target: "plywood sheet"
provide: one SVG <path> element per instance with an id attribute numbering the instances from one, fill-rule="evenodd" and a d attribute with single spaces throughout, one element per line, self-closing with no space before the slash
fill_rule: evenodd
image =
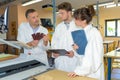
<path id="1" fill-rule="evenodd" d="M 52 70 L 50 71 L 49 71 L 40 75 L 36 76 L 35 79 L 40 80 L 98 80 L 96 79 L 85 77 L 79 77 L 81 76 L 73 78 L 67 76 L 68 73 L 63 71 L 57 70 Z"/>

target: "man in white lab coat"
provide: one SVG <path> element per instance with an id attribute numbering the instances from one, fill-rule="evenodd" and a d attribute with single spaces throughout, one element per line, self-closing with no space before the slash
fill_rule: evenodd
<path id="1" fill-rule="evenodd" d="M 59 15 L 63 21 L 59 24 L 58 25 L 56 28 L 54 33 L 53 34 L 51 45 L 52 48 L 55 49 L 64 49 L 68 51 L 70 53 L 64 56 L 60 56 L 59 54 L 54 54 L 53 52 L 53 57 L 55 57 L 55 68 L 61 70 L 65 71 L 70 72 L 74 70 L 76 66 L 78 61 L 77 62 L 77 57 L 74 56 L 76 55 L 73 51 L 73 50 L 72 46 L 73 42 L 71 34 L 71 32 L 78 29 L 75 24 L 72 17 L 72 9 L 71 4 L 67 2 L 64 2 L 59 5 L 58 6 Z"/>
<path id="2" fill-rule="evenodd" d="M 82 64 L 78 65 L 74 71 L 68 74 L 68 76 L 72 77 L 79 76 L 77 75 L 82 76 L 86 76 L 90 77 L 95 78 L 98 80 L 104 80 L 104 70 L 103 65 L 104 67 L 103 62 L 103 53 L 104 55 L 103 48 L 103 40 L 99 31 L 94 27 L 90 24 L 90 22 L 92 19 L 92 14 L 91 14 L 89 9 L 87 8 L 80 8 L 82 9 L 77 9 L 74 13 L 75 22 L 77 25 L 82 27 L 85 32 L 87 39 L 88 42 L 86 47 L 85 50 L 85 56 L 84 54 L 83 58 L 81 62 L 81 58 L 79 62 Z M 76 45 L 77 46 L 72 46 L 77 49 L 78 48 L 80 47 Z"/>
<path id="3" fill-rule="evenodd" d="M 38 60 L 42 62 L 48 66 L 48 61 L 46 51 L 47 50 L 49 46 L 49 42 L 48 31 L 47 29 L 39 25 L 39 21 L 38 12 L 37 14 L 36 10 L 32 9 L 28 9 L 25 14 L 26 17 L 28 22 L 21 23 L 21 24 L 18 29 L 18 33 L 17 40 L 23 42 L 32 47 L 34 48 L 28 49 L 24 48 L 24 55 L 25 53 L 27 59 L 27 57 L 29 58 L 33 58 Z M 36 39 L 34 39 L 35 35 L 34 37 L 31 35 L 36 34 L 39 33 L 37 34 L 42 33 L 45 35 L 40 37 L 36 36 Z"/>

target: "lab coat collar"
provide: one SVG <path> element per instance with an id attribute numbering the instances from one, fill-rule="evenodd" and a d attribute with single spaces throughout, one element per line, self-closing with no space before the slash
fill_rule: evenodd
<path id="1" fill-rule="evenodd" d="M 90 25 L 89 23 L 84 29 L 85 32 L 91 31 L 90 30 L 92 27 L 91 23 Z"/>
<path id="2" fill-rule="evenodd" d="M 69 21 L 71 22 L 67 22 L 63 21 L 63 23 L 68 31 L 69 30 L 70 30 L 73 25 L 71 24 L 73 24 L 73 20 Z M 69 25 L 69 27 L 68 29 L 66 25 Z M 72 26 L 71 27 L 71 25 L 72 25 Z"/>
<path id="3" fill-rule="evenodd" d="M 33 30 L 33 27 L 28 23 L 28 25 L 31 29 L 32 33 L 35 33 L 39 32 L 41 26 L 39 24 L 38 27 L 35 28 L 39 28 L 34 32 Z"/>

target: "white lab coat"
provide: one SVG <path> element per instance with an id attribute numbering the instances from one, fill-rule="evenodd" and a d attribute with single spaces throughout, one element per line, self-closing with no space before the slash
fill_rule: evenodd
<path id="1" fill-rule="evenodd" d="M 104 72 L 103 57 L 103 41 L 101 36 L 100 33 L 96 28 L 92 27 L 92 25 L 88 25 L 85 29 L 84 28 L 88 42 L 85 50 L 85 54 L 82 59 L 82 62 L 80 58 L 79 62 L 82 63 L 78 66 L 76 68 L 74 71 L 75 73 L 82 76 L 86 76 L 94 78 L 97 78 L 99 80 L 104 80 Z"/>
<path id="2" fill-rule="evenodd" d="M 54 33 L 53 34 L 51 45 L 52 48 L 55 49 L 64 49 L 68 51 L 73 50 L 72 46 L 73 42 L 72 35 L 71 37 L 71 32 L 75 30 L 77 30 L 80 28 L 77 28 L 73 20 L 72 22 L 71 20 L 70 25 L 68 30 L 64 22 L 62 22 L 59 24 L 58 25 L 56 28 Z M 67 56 L 60 56 L 56 58 L 55 61 L 55 68 L 61 70 L 69 72 L 74 71 L 74 70 L 76 66 L 78 61 L 77 57 L 75 57 L 75 56 L 71 58 Z"/>
<path id="3" fill-rule="evenodd" d="M 41 39 L 38 44 L 38 46 L 31 49 L 25 49 L 24 47 L 24 54 L 26 54 L 26 57 L 31 57 L 36 59 L 42 62 L 48 66 L 48 62 L 46 50 L 48 49 L 49 45 L 49 43 L 46 47 L 45 45 L 44 47 L 43 40 Z M 31 41 L 33 41 L 32 34 L 34 33 L 32 28 L 29 23 L 23 23 L 19 26 L 18 30 L 18 34 L 17 39 L 19 41 L 23 41 L 21 42 L 27 43 Z M 41 26 L 39 28 L 35 33 L 41 32 L 40 33 L 48 34 L 48 30 L 45 28 Z M 30 53 L 31 53 L 31 55 L 27 54 Z"/>

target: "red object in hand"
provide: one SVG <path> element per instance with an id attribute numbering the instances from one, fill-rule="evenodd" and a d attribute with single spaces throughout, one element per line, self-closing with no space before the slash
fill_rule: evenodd
<path id="1" fill-rule="evenodd" d="M 46 35 L 43 33 L 37 33 L 35 34 L 36 33 L 32 34 L 33 39 L 36 40 L 40 40 Z"/>

